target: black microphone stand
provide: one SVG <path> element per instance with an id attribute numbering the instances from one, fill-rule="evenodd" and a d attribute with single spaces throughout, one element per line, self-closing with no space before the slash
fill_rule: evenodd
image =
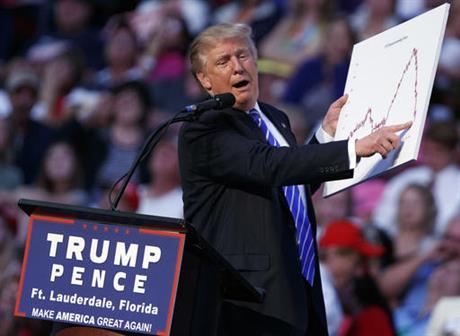
<path id="1" fill-rule="evenodd" d="M 191 112 L 185 110 L 181 110 L 168 120 L 159 125 L 157 128 L 152 131 L 147 139 L 144 143 L 142 149 L 138 153 L 135 159 L 127 172 L 116 181 L 112 186 L 108 196 L 112 211 L 116 211 L 120 200 L 132 176 L 139 165 L 148 155 L 158 143 L 171 124 L 180 122 L 197 120 L 203 111 L 199 110 Z M 118 191 L 114 200 L 112 200 L 111 196 L 116 187 L 120 182 L 123 179 L 123 183 L 121 187 Z"/>

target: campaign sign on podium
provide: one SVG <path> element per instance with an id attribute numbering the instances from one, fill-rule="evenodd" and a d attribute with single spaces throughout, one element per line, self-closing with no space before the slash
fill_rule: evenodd
<path id="1" fill-rule="evenodd" d="M 185 234 L 181 233 L 124 225 L 112 225 L 86 220 L 76 220 L 36 215 L 31 215 L 20 282 L 15 311 L 14 315 L 101 328 L 105 328 L 138 333 L 161 335 L 169 335 L 184 246 Z"/>

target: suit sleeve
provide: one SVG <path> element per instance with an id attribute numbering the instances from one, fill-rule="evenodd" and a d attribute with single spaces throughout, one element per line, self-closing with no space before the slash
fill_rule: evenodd
<path id="1" fill-rule="evenodd" d="M 271 186 L 275 187 L 287 185 L 318 183 L 333 179 L 351 177 L 352 171 L 348 167 L 347 141 L 342 141 L 325 144 L 309 144 L 296 147 L 273 147 L 255 138 L 251 139 L 234 128 L 224 115 L 210 113 L 202 120 L 188 124 L 182 129 L 179 146 L 181 151 L 181 156 L 188 157 L 188 163 L 196 174 L 218 181 L 223 184 L 242 185 Z"/>

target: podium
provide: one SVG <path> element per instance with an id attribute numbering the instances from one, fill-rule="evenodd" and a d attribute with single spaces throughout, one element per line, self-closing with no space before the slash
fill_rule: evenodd
<path id="1" fill-rule="evenodd" d="M 253 302 L 262 302 L 263 294 L 261 290 L 254 287 L 225 260 L 206 240 L 202 238 L 192 225 L 181 219 L 170 218 L 84 207 L 73 206 L 56 203 L 22 199 L 18 203 L 20 208 L 32 218 L 53 218 L 83 222 L 96 223 L 108 231 L 110 227 L 142 228 L 166 234 L 176 234 L 185 237 L 181 262 L 177 266 L 179 271 L 177 289 L 175 293 L 175 301 L 171 299 L 173 309 L 172 320 L 169 331 L 171 335 L 216 335 L 219 322 L 221 307 L 224 300 L 235 300 Z M 65 323 L 65 327 L 55 333 L 60 336 L 73 335 L 108 336 L 115 335 L 132 335 L 137 333 L 90 326 Z M 20 295 L 18 295 L 16 315 L 19 309 Z M 56 252 L 59 241 L 55 245 L 54 254 Z M 66 258 L 69 259 L 69 251 Z M 159 335 L 168 334 L 163 332 Z M 57 276 L 61 273 L 56 272 Z M 73 248 L 77 249 L 78 245 Z"/>

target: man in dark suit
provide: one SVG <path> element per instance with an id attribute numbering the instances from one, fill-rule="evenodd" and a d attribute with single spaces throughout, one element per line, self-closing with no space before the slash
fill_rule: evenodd
<path id="1" fill-rule="evenodd" d="M 248 26 L 241 24 L 225 24 L 211 27 L 200 34 L 191 45 L 190 56 L 192 71 L 199 82 L 210 95 L 230 92 L 237 98 L 233 108 L 206 112 L 196 121 L 183 125 L 179 141 L 179 152 L 184 198 L 184 215 L 221 254 L 254 285 L 265 290 L 264 303 L 226 302 L 223 306 L 219 335 L 327 335 L 327 329 L 315 237 L 315 220 L 310 195 L 323 181 L 351 177 L 358 157 L 369 156 L 377 152 L 384 156 L 398 145 L 398 136 L 393 133 L 406 128 L 411 124 L 385 127 L 358 141 L 332 141 L 341 107 L 345 104 L 347 97 L 342 97 L 331 105 L 321 127 L 309 145 L 296 145 L 288 119 L 284 113 L 273 107 L 258 101 L 257 55 Z M 304 248 L 307 235 L 311 238 L 307 254 Z M 298 232 L 303 224 L 306 231 Z"/>

